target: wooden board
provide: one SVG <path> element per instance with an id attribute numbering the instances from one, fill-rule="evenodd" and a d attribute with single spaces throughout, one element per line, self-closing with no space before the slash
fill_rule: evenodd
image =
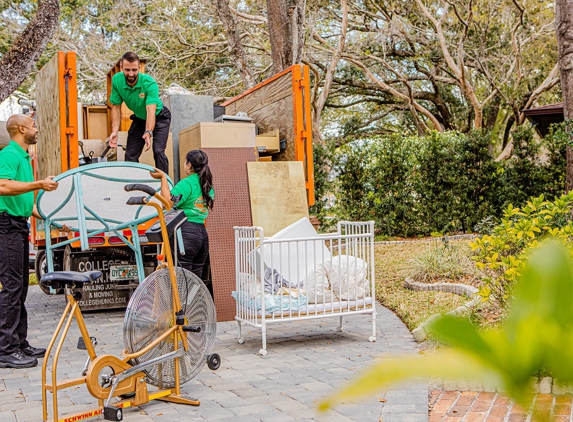
<path id="1" fill-rule="evenodd" d="M 108 138 L 107 125 L 107 107 L 104 105 L 99 105 L 95 106 L 83 106 L 83 130 L 84 139 L 100 139 L 103 141 Z"/>
<path id="2" fill-rule="evenodd" d="M 37 151 L 38 161 L 38 179 L 43 179 L 50 175 L 56 175 L 60 173 L 62 168 L 61 132 L 60 111 L 60 83 L 64 83 L 59 78 L 60 72 L 59 68 L 63 65 L 64 53 L 58 51 L 48 62 L 36 76 L 36 100 L 37 108 L 36 123 L 39 130 L 38 137 Z"/>
<path id="3" fill-rule="evenodd" d="M 248 116 L 254 119 L 259 129 L 259 133 L 269 132 L 278 129 L 280 134 L 280 139 L 286 139 L 286 150 L 276 154 L 275 160 L 291 161 L 295 160 L 294 119 L 294 107 L 292 93 L 292 73 L 288 73 L 242 97 L 226 106 L 226 114 L 231 115 L 235 115 L 239 112 L 246 112 Z"/>
<path id="4" fill-rule="evenodd" d="M 309 206 L 315 204 L 312 135 L 312 123 L 310 99 L 311 95 L 309 70 L 308 66 L 297 64 L 266 80 L 252 88 L 222 104 L 226 109 L 226 114 L 232 115 L 242 111 L 247 113 L 259 127 L 259 133 L 269 132 L 278 129 L 280 134 L 280 139 L 286 141 L 286 149 L 275 155 L 274 160 L 283 161 L 290 161 L 294 160 L 303 162 L 303 167 L 308 204 Z"/>
<path id="5" fill-rule="evenodd" d="M 296 161 L 281 162 L 275 161 L 271 162 L 247 162 L 247 168 L 251 208 L 253 225 L 263 227 L 265 236 L 271 236 L 286 227 L 304 217 L 309 217 L 304 175 L 302 162 Z"/>

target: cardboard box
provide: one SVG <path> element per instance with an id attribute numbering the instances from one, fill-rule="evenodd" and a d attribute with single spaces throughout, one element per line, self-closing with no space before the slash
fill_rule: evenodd
<path id="1" fill-rule="evenodd" d="M 276 153 L 280 151 L 280 139 L 279 130 L 278 129 L 262 134 L 256 136 L 255 141 L 256 139 L 256 145 L 258 148 L 270 153 Z"/>
<path id="2" fill-rule="evenodd" d="M 248 147 L 255 148 L 255 125 L 250 123 L 199 122 L 183 130 L 179 134 L 180 168 L 180 174 L 185 176 L 185 157 L 188 152 L 192 150 L 210 148 L 243 148 Z"/>

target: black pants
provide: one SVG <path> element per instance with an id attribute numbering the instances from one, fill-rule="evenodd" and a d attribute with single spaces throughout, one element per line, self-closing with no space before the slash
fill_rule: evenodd
<path id="1" fill-rule="evenodd" d="M 194 273 L 201 279 L 203 270 L 209 251 L 209 238 L 204 224 L 195 223 L 187 221 L 181 226 L 181 230 L 185 255 L 181 255 L 178 244 L 177 247 L 177 256 L 178 265 Z M 174 253 L 174 238 L 176 242 L 176 236 L 171 236 L 170 240 L 172 250 Z"/>
<path id="2" fill-rule="evenodd" d="M 157 168 L 168 174 L 169 168 L 168 158 L 165 153 L 171 120 L 171 113 L 167 107 L 164 105 L 162 110 L 156 117 L 155 127 L 153 131 L 153 135 L 152 144 L 155 166 Z M 130 117 L 133 122 L 128 132 L 127 143 L 125 154 L 125 161 L 138 162 L 146 142 L 142 138 L 146 128 L 146 120 L 140 119 L 134 115 Z"/>
<path id="3" fill-rule="evenodd" d="M 29 244 L 28 240 L 29 230 L 26 218 L 8 216 L 2 212 L 0 216 L 0 282 L 2 286 L 0 293 L 0 355 L 6 355 L 14 352 L 19 348 L 24 348 L 28 346 L 27 337 L 27 313 L 25 305 L 28 289 L 28 280 Z"/>

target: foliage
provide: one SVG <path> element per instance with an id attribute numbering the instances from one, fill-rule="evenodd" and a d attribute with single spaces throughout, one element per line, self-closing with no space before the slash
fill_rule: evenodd
<path id="1" fill-rule="evenodd" d="M 477 276 L 477 272 L 475 264 L 471 259 L 471 250 L 466 243 L 461 243 L 451 244 L 448 242 L 434 242 L 429 244 L 425 252 L 410 261 L 413 268 L 411 276 L 415 281 L 428 282 L 435 282 L 444 281 L 448 282 L 463 280 L 468 278 L 473 279 Z"/>
<path id="2" fill-rule="evenodd" d="M 434 133 L 426 137 L 420 149 L 415 152 L 419 166 L 415 181 L 416 191 L 421 199 L 420 216 L 426 227 L 420 226 L 425 234 L 434 230 L 441 232 L 469 231 L 478 221 L 494 212 L 491 196 L 496 186 L 496 176 L 499 166 L 494 160 L 490 151 L 491 139 L 486 132 L 474 131 L 467 135 L 451 132 L 444 134 Z"/>
<path id="3" fill-rule="evenodd" d="M 343 146 L 338 153 L 334 168 L 337 175 L 337 203 L 342 218 L 353 220 L 375 220 L 378 232 L 391 236 L 411 235 L 416 232 L 417 221 L 415 213 L 411 178 L 414 164 L 411 151 L 417 147 L 417 138 L 411 137 L 388 136 L 377 139 L 371 142 Z"/>
<path id="4" fill-rule="evenodd" d="M 335 151 L 334 144 L 330 142 L 315 144 L 313 149 L 314 173 L 315 203 L 309 210 L 310 214 L 315 215 L 321 222 L 322 229 L 328 230 L 327 217 L 330 217 L 329 213 L 330 201 L 329 195 L 332 190 L 333 181 L 330 175 L 331 173 Z"/>
<path id="5" fill-rule="evenodd" d="M 563 240 L 565 242 L 570 241 L 573 234 L 573 222 L 569 218 L 573 205 L 573 191 L 553 201 L 546 201 L 543 195 L 532 199 L 522 208 L 510 206 L 507 207 L 499 224 L 494 229 L 492 234 L 476 239 L 472 244 L 478 268 L 486 271 L 487 276 L 484 280 L 484 284 L 480 291 L 482 297 L 496 301 L 505 307 L 512 294 L 513 289 L 517 280 L 523 273 L 528 253 L 539 246 L 541 241 L 548 236 Z"/>
<path id="6" fill-rule="evenodd" d="M 565 186 L 565 173 L 563 170 L 567 167 L 566 150 L 566 146 L 573 146 L 572 136 L 573 130 L 573 120 L 567 120 L 558 124 L 554 124 L 549 127 L 549 135 L 544 138 L 542 146 L 547 150 L 547 163 L 545 166 L 545 171 L 543 175 L 545 180 L 545 193 L 548 198 L 556 197 L 560 196 L 563 191 L 563 186 Z"/>
<path id="7" fill-rule="evenodd" d="M 338 53 L 336 49 L 342 33 L 341 1 L 306 1 L 303 62 L 311 66 L 314 88 L 310 96 L 315 110 L 322 90 L 330 93 L 325 103 L 324 124 L 319 130 L 330 129 L 339 140 L 346 142 L 362 137 L 391 132 L 414 134 L 437 126 L 466 132 L 477 125 L 472 120 L 476 112 L 484 111 L 484 127 L 505 126 L 510 115 L 522 125 L 521 110 L 537 102 L 545 103 L 558 101 L 557 75 L 551 72 L 557 60 L 557 51 L 552 23 L 554 14 L 552 4 L 545 2 L 518 3 L 462 0 L 444 8 L 434 1 L 351 2 L 348 7 L 348 24 L 342 50 Z M 204 0 L 128 0 L 121 2 L 110 0 L 61 0 L 61 16 L 60 27 L 38 64 L 39 68 L 56 50 L 77 51 L 80 100 L 103 102 L 105 95 L 105 75 L 125 51 L 132 49 L 148 60 L 147 69 L 163 88 L 176 83 L 198 94 L 228 97 L 244 91 L 236 60 L 226 38 L 226 29 L 218 16 L 216 2 Z M 258 82 L 273 75 L 268 23 L 267 2 L 229 2 L 250 70 Z M 6 51 L 35 12 L 37 0 L 15 0 L 0 3 L 0 56 Z M 333 81 L 329 90 L 324 83 L 332 62 Z M 33 73 L 21 90 L 33 91 Z M 440 21 L 440 29 L 432 23 L 432 16 Z M 320 127 L 320 116 L 315 116 L 314 123 Z"/>
<path id="8" fill-rule="evenodd" d="M 545 180 L 544 167 L 540 165 L 539 159 L 541 143 L 534 138 L 533 131 L 529 128 L 522 126 L 517 129 L 513 134 L 513 156 L 508 161 L 504 169 L 501 179 L 504 186 L 504 195 L 499 197 L 503 203 L 499 204 L 503 209 L 510 204 L 516 205 L 523 203 L 524 199 L 534 196 L 538 196 L 545 191 L 545 186 L 539 182 Z"/>
<path id="9" fill-rule="evenodd" d="M 519 206 L 532 196 L 538 196 L 543 193 L 550 199 L 563 193 L 565 174 L 565 144 L 563 130 L 559 126 L 541 142 L 534 139 L 531 128 L 519 128 L 514 137 L 516 153 L 510 161 L 496 162 L 492 150 L 492 139 L 487 131 L 432 133 L 425 136 L 391 135 L 374 137 L 345 145 L 337 150 L 334 158 L 335 190 L 337 201 L 336 213 L 339 218 L 375 221 L 377 235 L 408 237 L 438 233 L 470 232 L 481 222 L 501 217 L 503 209 L 510 203 Z"/>
<path id="10" fill-rule="evenodd" d="M 343 399 L 347 400 L 370 394 L 388 385 L 409 379 L 416 379 L 434 377 L 474 380 L 501 388 L 526 409 L 533 394 L 531 378 L 541 371 L 550 371 L 560 383 L 566 385 L 573 382 L 573 298 L 573 263 L 564 248 L 555 242 L 550 242 L 533 255 L 517 286 L 508 317 L 500 329 L 479 330 L 466 319 L 444 316 L 436 320 L 430 327 L 433 338 L 451 347 L 421 357 L 412 355 L 381 360 L 344 388 L 337 391 L 320 404 L 321 409 L 328 408 Z M 547 415 L 533 415 L 541 420 Z"/>
<path id="11" fill-rule="evenodd" d="M 464 132 L 482 127 L 492 129 L 497 122 L 502 129 L 516 121 L 523 125 L 522 111 L 541 99 L 542 104 L 559 101 L 555 91 L 558 75 L 553 70 L 557 59 L 554 32 L 550 26 L 554 17 L 552 7 L 538 2 L 517 3 L 480 0 L 461 0 L 456 2 L 420 1 L 407 2 L 391 0 L 384 2 L 354 2 L 350 5 L 348 29 L 342 59 L 337 66 L 334 85 L 327 105 L 346 112 L 324 120 L 326 124 L 338 125 L 343 137 L 356 138 L 391 132 L 412 134 L 439 128 Z M 327 59 L 335 55 L 336 43 L 340 34 L 340 9 L 335 2 L 309 3 L 308 19 L 315 24 L 308 47 L 308 60 L 319 69 L 328 65 Z M 475 116 L 483 113 L 483 119 Z"/>

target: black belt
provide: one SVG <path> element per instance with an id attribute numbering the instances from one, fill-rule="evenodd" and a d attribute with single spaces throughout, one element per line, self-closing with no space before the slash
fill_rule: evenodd
<path id="1" fill-rule="evenodd" d="M 169 109 L 164 105 L 161 111 L 156 116 L 156 120 L 159 119 L 166 119 L 171 118 L 171 114 Z M 137 120 L 144 122 L 146 121 L 146 119 L 142 119 L 138 117 L 134 114 L 130 115 L 130 119 L 134 121 Z M 167 112 L 169 112 L 169 117 L 166 116 Z"/>
<path id="2" fill-rule="evenodd" d="M 27 222 L 27 218 L 18 216 L 14 216 L 9 214 L 6 212 L 0 212 L 0 217 L 7 217 L 12 219 L 19 220 Z"/>

